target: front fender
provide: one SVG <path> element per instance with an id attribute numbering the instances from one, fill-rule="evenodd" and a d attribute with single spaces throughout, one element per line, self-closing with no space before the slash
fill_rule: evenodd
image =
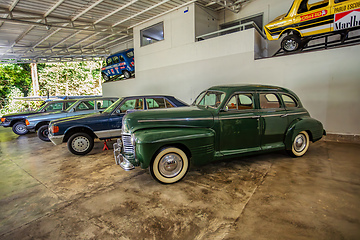
<path id="1" fill-rule="evenodd" d="M 66 140 L 75 132 L 79 132 L 79 131 L 88 133 L 92 133 L 93 134 L 97 137 L 94 133 L 93 129 L 88 126 L 84 125 L 73 125 L 67 128 L 66 129 L 63 134 L 65 136 L 64 139 L 65 140 Z M 61 135 L 61 133 L 58 134 Z"/>
<path id="2" fill-rule="evenodd" d="M 290 150 L 292 146 L 293 140 L 294 140 L 296 135 L 302 131 L 307 131 L 309 135 L 311 141 L 313 142 L 317 141 L 321 139 L 325 131 L 324 131 L 322 123 L 319 121 L 310 117 L 305 117 L 303 118 L 294 120 L 290 125 L 286 133 L 284 142 L 287 150 Z"/>
<path id="3" fill-rule="evenodd" d="M 215 133 L 212 129 L 204 128 L 158 128 L 156 129 L 152 129 L 137 131 L 134 135 L 136 139 L 136 147 L 135 145 L 136 158 L 142 168 L 147 168 L 157 153 L 159 151 L 163 148 L 169 146 L 174 146 L 182 149 L 188 156 L 193 164 L 198 165 L 210 162 L 214 159 L 215 151 L 214 145 L 215 137 Z"/>

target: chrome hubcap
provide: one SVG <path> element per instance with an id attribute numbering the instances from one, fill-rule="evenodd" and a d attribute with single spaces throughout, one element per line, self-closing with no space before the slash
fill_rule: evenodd
<path id="1" fill-rule="evenodd" d="M 74 138 L 71 144 L 72 148 L 76 151 L 78 152 L 82 152 L 86 151 L 89 147 L 90 143 L 88 139 L 82 136 L 77 136 L 79 137 Z"/>
<path id="2" fill-rule="evenodd" d="M 292 51 L 296 49 L 298 44 L 297 43 L 297 42 L 291 39 L 290 39 L 286 41 L 285 40 L 284 48 L 289 51 Z"/>
<path id="3" fill-rule="evenodd" d="M 27 131 L 26 126 L 24 125 L 18 125 L 17 124 L 16 129 L 19 133 L 23 133 Z"/>
<path id="4" fill-rule="evenodd" d="M 174 153 L 169 153 L 162 157 L 159 163 L 159 170 L 161 174 L 165 177 L 169 177 L 168 178 L 177 176 L 179 174 L 183 167 L 183 161 L 181 157 L 178 154 Z"/>
<path id="5" fill-rule="evenodd" d="M 306 146 L 306 138 L 303 134 L 299 134 L 301 135 L 298 135 L 294 141 L 294 148 L 296 152 L 300 152 L 304 150 Z"/>

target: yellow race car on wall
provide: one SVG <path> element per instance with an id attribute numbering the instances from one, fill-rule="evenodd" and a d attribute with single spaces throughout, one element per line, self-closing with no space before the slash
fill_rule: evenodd
<path id="1" fill-rule="evenodd" d="M 298 50 L 302 43 L 303 38 L 309 36 L 336 31 L 343 31 L 352 28 L 360 27 L 360 0 L 295 0 L 287 14 L 282 15 L 278 17 L 264 27 L 268 40 L 277 40 L 282 36 L 286 35 L 281 42 L 281 46 L 285 51 L 290 52 Z"/>

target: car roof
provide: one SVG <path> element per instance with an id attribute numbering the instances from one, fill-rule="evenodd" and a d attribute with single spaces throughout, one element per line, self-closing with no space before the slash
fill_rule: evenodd
<path id="1" fill-rule="evenodd" d="M 247 84 L 245 85 L 224 85 L 214 86 L 208 89 L 209 90 L 215 90 L 222 91 L 228 93 L 240 91 L 280 91 L 293 94 L 295 95 L 293 92 L 285 88 L 276 86 L 268 85 L 267 85 Z"/>

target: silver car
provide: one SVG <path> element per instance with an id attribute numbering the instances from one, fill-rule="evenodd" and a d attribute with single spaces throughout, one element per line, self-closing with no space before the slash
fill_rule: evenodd
<path id="1" fill-rule="evenodd" d="M 50 141 L 48 137 L 48 126 L 50 121 L 71 116 L 80 115 L 90 114 L 99 112 L 104 110 L 117 100 L 119 98 L 109 97 L 94 97 L 92 98 L 86 98 L 78 100 L 65 110 L 56 112 L 39 114 L 35 116 L 31 117 L 31 116 L 26 119 L 26 128 L 30 131 L 36 131 L 39 138 L 44 141 Z"/>

